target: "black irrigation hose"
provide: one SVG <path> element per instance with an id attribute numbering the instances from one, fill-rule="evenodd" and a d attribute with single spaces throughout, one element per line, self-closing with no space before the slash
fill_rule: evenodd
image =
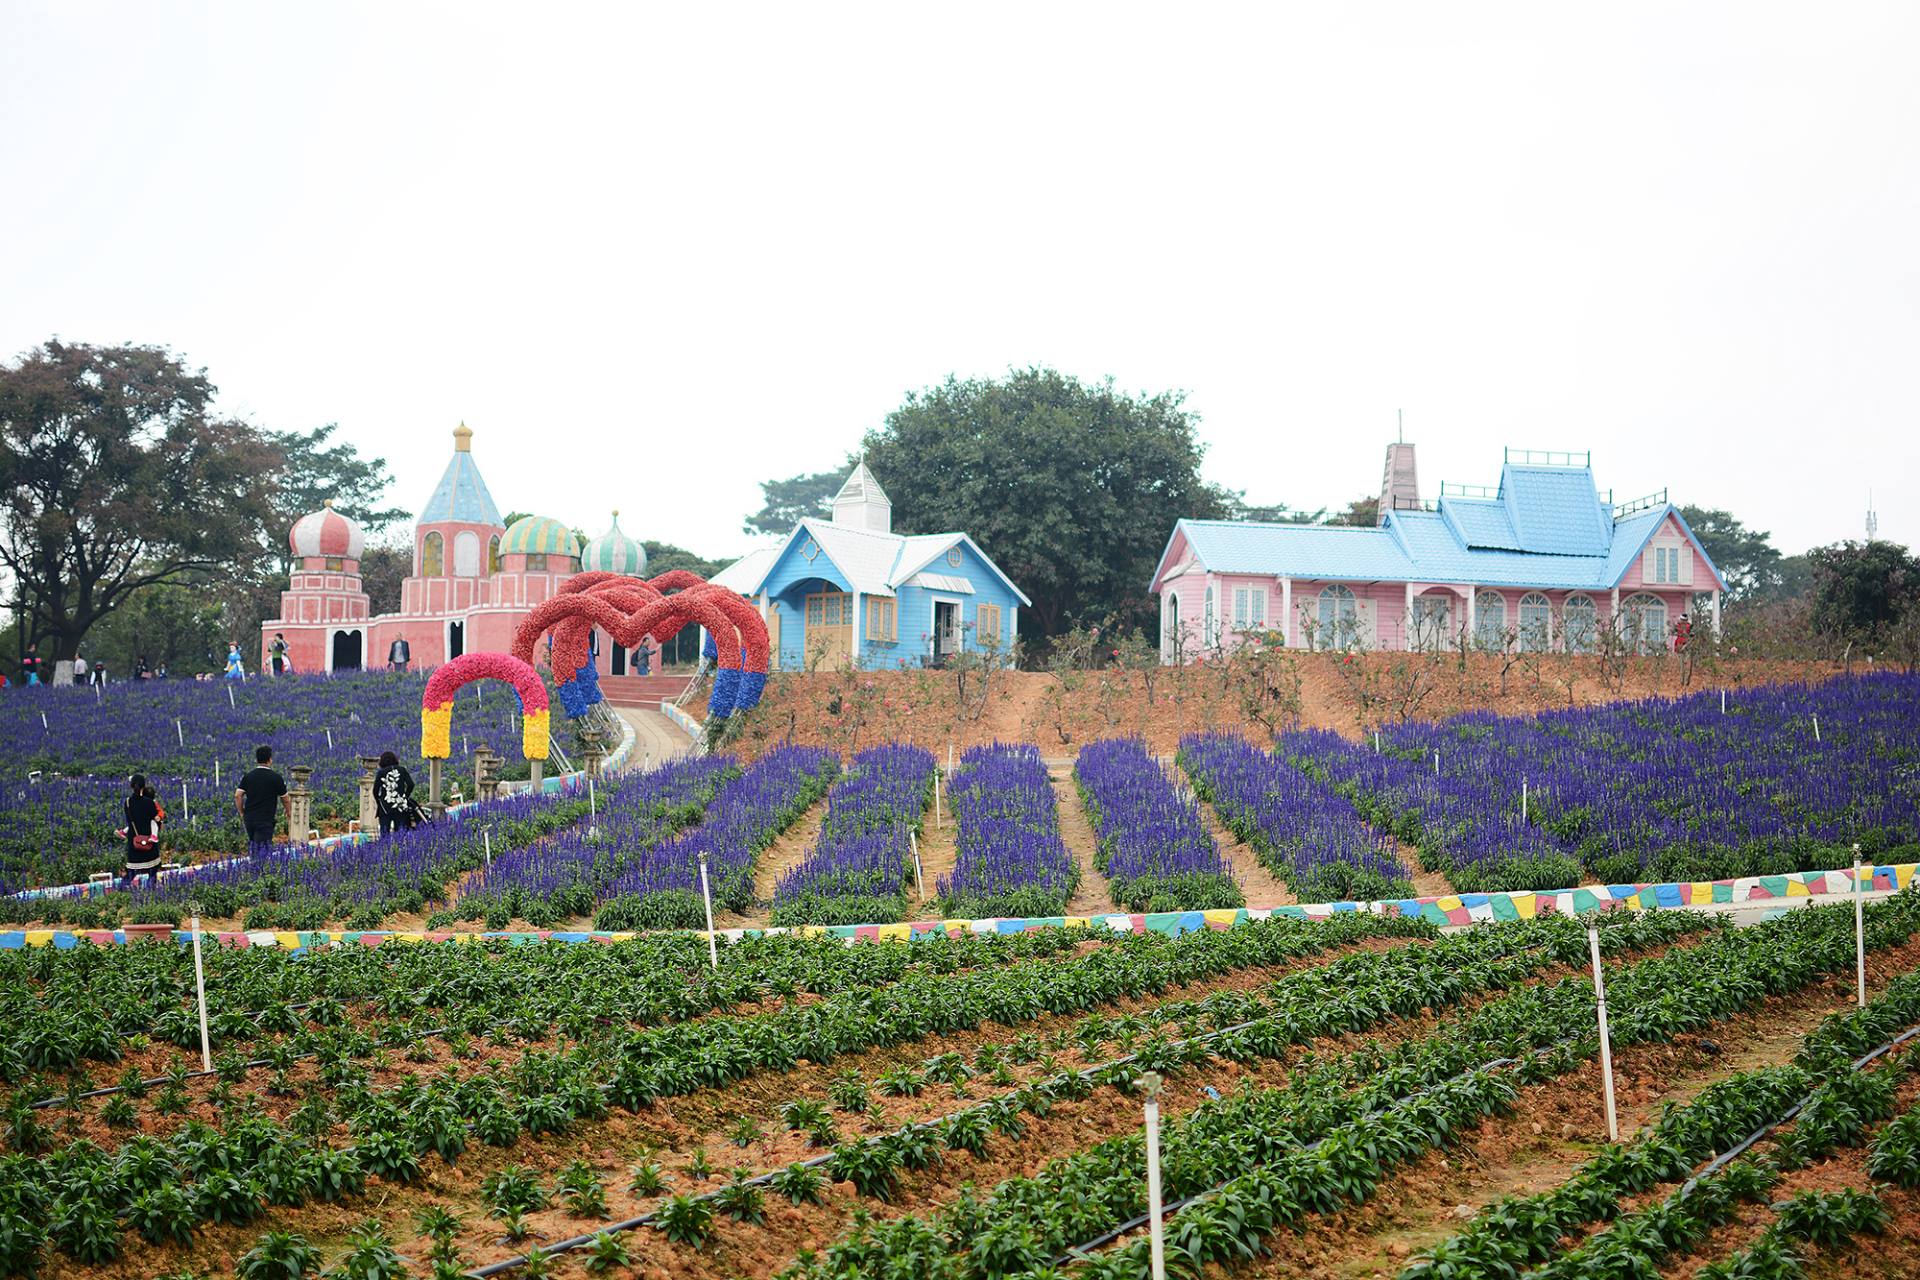
<path id="1" fill-rule="evenodd" d="M 651 1224 L 658 1215 L 658 1210 L 631 1218 L 606 1224 L 595 1232 L 558 1241 L 542 1250 L 547 1255 L 572 1251 L 589 1246 L 597 1236 L 604 1234 L 620 1234 Z M 890 1134 L 861 1140 L 869 1145 L 903 1133 L 937 1127 L 953 1119 L 1004 1102 L 1006 1094 L 969 1106 L 935 1119 L 906 1124 Z M 1206 1043 L 1224 1035 L 1251 1027 L 1275 1015 L 1269 1014 L 1187 1038 L 1165 1042 L 1169 1046 Z M 522 1254 L 464 1272 L 472 1280 L 482 1280 L 509 1272 L 525 1265 L 528 1259 Z M 1131 1053 L 1075 1071 L 1070 1074 L 1086 1078 L 1106 1069 L 1131 1063 L 1137 1059 L 1138 1053 Z M 741 1181 L 744 1186 L 762 1186 L 790 1166 L 783 1166 Z M 1483 1071 L 1518 1062 L 1518 1059 L 1498 1059 L 1440 1083 L 1446 1084 L 1477 1071 Z M 796 1163 L 807 1168 L 822 1166 L 833 1158 L 832 1152 Z M 719 1195 L 724 1187 L 692 1197 L 694 1201 L 709 1200 Z M 1541 942 L 1514 949 L 1516 954 L 1543 948 L 1549 943 Z M 1441 1085 L 1436 1085 L 1407 1097 L 1418 1097 Z M 1551 1049 L 1536 1050 L 1535 1057 L 1551 1053 Z M 1129 1229 L 1145 1218 L 1119 1230 Z M 929 1064 L 934 1060 L 928 1057 L 922 1064 Z M 1055 1259 L 1055 1265 L 1068 1258 Z M 1304 1149 L 1310 1150 L 1317 1142 Z"/>
<path id="2" fill-rule="evenodd" d="M 1689 1194 L 1702 1179 L 1710 1176 L 1744 1153 L 1768 1133 L 1796 1118 L 1815 1095 L 1810 1093 L 1777 1119 L 1757 1129 L 1727 1152 L 1717 1157 L 1688 1179 L 1672 1198 L 1677 1200 Z M 1852 1063 L 1849 1073 L 1856 1073 L 1902 1044 L 1920 1035 L 1920 1024 L 1916 1024 L 1899 1035 Z"/>
<path id="3" fill-rule="evenodd" d="M 599 1231 L 558 1241 L 543 1250 L 547 1255 L 585 1248 L 599 1234 L 620 1234 L 652 1223 L 658 1215 L 658 1210 L 600 1227 Z M 888 1134 L 860 1140 L 870 1145 L 904 1133 L 938 1127 L 958 1117 L 1003 1103 L 1007 1094 L 975 1103 L 938 1118 L 906 1124 Z M 481 1280 L 519 1268 L 528 1261 L 526 1255 L 519 1255 L 464 1272 L 467 1277 Z M 1249 1020 L 1181 1040 L 1166 1042 L 1168 1046 L 1205 1043 L 1224 1035 L 1253 1026 L 1263 1019 Z M 1134 1062 L 1139 1055 L 1131 1052 L 1121 1057 L 1070 1072 L 1084 1079 L 1104 1070 Z M 741 1181 L 744 1186 L 762 1186 L 790 1166 L 783 1166 Z M 829 1152 L 797 1163 L 806 1168 L 820 1167 L 835 1157 Z M 724 1187 L 692 1197 L 695 1202 L 711 1199 L 725 1191 Z"/>
<path id="4" fill-rule="evenodd" d="M 127 1086 L 115 1085 L 87 1091 L 76 1095 L 60 1094 L 34 1102 L 30 1106 L 36 1110 L 68 1105 L 72 1102 L 116 1094 L 124 1091 Z M 410 1044 L 452 1031 L 453 1027 L 439 1027 L 411 1035 L 403 1039 L 379 1044 L 376 1048 L 392 1048 Z M 252 1059 L 243 1064 L 241 1069 L 248 1071 L 264 1066 L 278 1066 L 280 1061 L 301 1061 L 318 1057 L 319 1053 L 315 1051 L 292 1055 L 290 1059 Z M 176 1079 L 172 1074 L 142 1079 L 139 1088 L 144 1089 L 166 1084 Z M 220 1074 L 220 1068 L 210 1070 L 204 1069 L 185 1073 L 177 1078 L 181 1080 L 196 1080 Z"/>
<path id="5" fill-rule="evenodd" d="M 1474 1075 L 1522 1063 L 1523 1059 L 1501 1058 L 1487 1062 L 1365 1113 L 1359 1118 L 1370 1119 L 1400 1107 L 1408 1102 Z M 1057 1267 L 1086 1256 L 1095 1250 L 1148 1223 L 1151 1217 L 1150 1211 L 1123 1223 L 1100 1236 L 1070 1247 L 1067 1251 L 1050 1260 L 1049 1265 Z M 1170 1217 L 1181 1209 L 1216 1193 L 1229 1183 L 1225 1182 L 1161 1207 L 1163 1218 Z M 1324 1137 L 1299 1148 L 1300 1152 L 1311 1152 L 1326 1141 Z M 1535 1050 L 1532 1057 L 1537 1059 L 1555 1052 L 1554 1048 Z"/>

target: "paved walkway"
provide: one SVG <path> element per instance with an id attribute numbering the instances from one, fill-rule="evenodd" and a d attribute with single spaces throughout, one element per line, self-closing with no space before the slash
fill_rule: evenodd
<path id="1" fill-rule="evenodd" d="M 636 731 L 635 749 L 629 759 L 629 767 L 640 768 L 688 753 L 694 744 L 688 734 L 659 711 L 651 708 L 619 707 L 615 711 Z"/>

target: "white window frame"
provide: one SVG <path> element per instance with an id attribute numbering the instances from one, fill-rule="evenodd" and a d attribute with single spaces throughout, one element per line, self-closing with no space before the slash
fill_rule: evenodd
<path id="1" fill-rule="evenodd" d="M 1258 631 L 1266 629 L 1267 592 L 1265 586 L 1237 586 L 1232 588 L 1232 625 L 1235 632 Z"/>
<path id="2" fill-rule="evenodd" d="M 1210 581 L 1205 588 L 1203 610 L 1203 647 L 1210 650 L 1220 645 L 1220 630 L 1216 588 Z"/>
<path id="3" fill-rule="evenodd" d="M 1522 594 L 1517 606 L 1518 645 L 1523 651 L 1536 652 L 1545 651 L 1551 647 L 1553 618 L 1551 599 L 1541 592 L 1532 591 Z M 1529 619 L 1529 610 L 1535 611 L 1538 616 Z"/>
<path id="4" fill-rule="evenodd" d="M 1480 589 L 1474 593 L 1474 644 L 1483 649 L 1501 649 L 1504 645 L 1506 625 L 1506 601 L 1503 593 L 1493 589 Z"/>

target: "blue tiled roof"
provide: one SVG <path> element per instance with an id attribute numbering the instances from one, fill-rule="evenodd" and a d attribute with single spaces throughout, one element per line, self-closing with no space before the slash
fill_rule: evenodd
<path id="1" fill-rule="evenodd" d="M 1448 514 L 1419 511 L 1394 511 L 1383 528 L 1361 528 L 1182 520 L 1177 526 L 1204 567 L 1216 573 L 1285 576 L 1323 580 L 1451 582 L 1558 589 L 1608 589 L 1619 580 L 1672 507 L 1644 511 L 1609 527 L 1609 547 L 1601 554 L 1556 554 L 1470 546 L 1461 538 Z"/>
<path id="2" fill-rule="evenodd" d="M 1441 497 L 1439 504 L 1440 514 L 1463 545 L 1480 548 L 1512 550 L 1522 550 L 1522 545 L 1510 519 L 1508 507 L 1504 501 Z"/>
<path id="3" fill-rule="evenodd" d="M 1518 536 L 1515 548 L 1530 552 L 1587 556 L 1606 555 L 1615 532 L 1608 511 L 1600 504 L 1591 471 L 1585 468 L 1535 467 L 1509 464 L 1503 467 L 1500 492 L 1511 526 Z"/>
<path id="4" fill-rule="evenodd" d="M 500 514 L 469 452 L 457 450 L 417 519 L 417 523 L 462 522 L 486 525 L 502 525 Z"/>

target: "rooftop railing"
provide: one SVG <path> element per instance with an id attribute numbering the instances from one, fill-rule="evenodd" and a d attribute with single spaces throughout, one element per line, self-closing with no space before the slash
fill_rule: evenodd
<path id="1" fill-rule="evenodd" d="M 1591 467 L 1591 451 L 1572 452 L 1568 451 L 1546 451 L 1506 447 L 1503 459 L 1504 463 L 1532 466 Z"/>
<path id="2" fill-rule="evenodd" d="M 1667 489 L 1662 489 L 1624 503 L 1614 509 L 1613 516 L 1616 521 L 1653 508 L 1665 506 L 1669 502 Z"/>

